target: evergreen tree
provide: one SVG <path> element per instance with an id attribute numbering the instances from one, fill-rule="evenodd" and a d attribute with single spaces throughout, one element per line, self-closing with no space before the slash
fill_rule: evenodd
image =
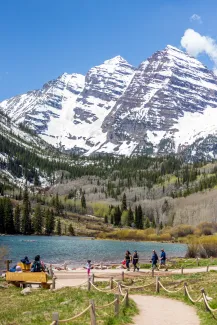
<path id="1" fill-rule="evenodd" d="M 60 219 L 58 219 L 56 229 L 57 234 L 60 236 L 61 236 L 61 224 Z"/>
<path id="2" fill-rule="evenodd" d="M 3 199 L 0 199 L 0 233 L 3 233 L 1 234 L 5 233 L 5 228 L 4 213 L 4 208 Z"/>
<path id="3" fill-rule="evenodd" d="M 115 207 L 114 216 L 114 224 L 115 226 L 119 226 L 121 222 L 121 211 L 119 206 L 117 206 Z"/>
<path id="4" fill-rule="evenodd" d="M 141 205 L 139 205 L 135 214 L 135 224 L 137 229 L 142 229 L 144 228 L 143 223 L 143 214 L 142 210 Z"/>
<path id="5" fill-rule="evenodd" d="M 83 191 L 81 198 L 81 205 L 82 209 L 84 209 L 85 211 L 86 207 L 86 200 L 84 192 Z"/>
<path id="6" fill-rule="evenodd" d="M 164 229 L 163 228 L 163 224 L 161 220 L 160 225 L 160 230 Z"/>
<path id="7" fill-rule="evenodd" d="M 108 216 L 106 214 L 104 218 L 104 223 L 107 224 L 108 224 Z"/>
<path id="8" fill-rule="evenodd" d="M 33 228 L 35 233 L 37 234 L 41 234 L 42 232 L 43 220 L 42 216 L 41 205 L 39 204 L 38 203 L 35 207 L 34 215 L 33 220 Z"/>
<path id="9" fill-rule="evenodd" d="M 55 225 L 55 222 L 53 210 L 47 209 L 46 209 L 44 213 L 45 219 L 45 234 L 47 235 L 51 235 L 53 233 Z"/>
<path id="10" fill-rule="evenodd" d="M 71 236 L 75 236 L 74 228 L 73 227 L 71 223 L 68 228 L 68 231 Z"/>
<path id="11" fill-rule="evenodd" d="M 130 226 L 131 227 L 134 222 L 134 217 L 133 212 L 130 206 L 128 213 L 127 227 L 128 226 Z"/>
<path id="12" fill-rule="evenodd" d="M 10 199 L 9 198 L 5 198 L 4 203 L 4 213 L 5 229 L 5 233 L 8 234 L 14 234 L 15 230 L 14 229 L 13 210 L 12 204 Z"/>
<path id="13" fill-rule="evenodd" d="M 14 223 L 15 233 L 18 234 L 20 233 L 21 229 L 20 230 L 21 226 L 21 210 L 19 205 L 16 205 L 14 213 Z"/>
<path id="14" fill-rule="evenodd" d="M 134 218 L 135 222 L 135 227 L 138 228 L 138 208 L 139 207 L 135 206 L 135 214 L 134 212 L 135 216 Z"/>
<path id="15" fill-rule="evenodd" d="M 152 226 L 151 224 L 152 228 L 156 228 L 156 223 L 154 218 L 153 217 Z"/>
<path id="16" fill-rule="evenodd" d="M 34 184 L 34 186 L 40 186 L 41 184 L 39 178 L 39 176 L 36 169 L 35 171 Z"/>
<path id="17" fill-rule="evenodd" d="M 147 228 L 145 229 L 150 228 L 150 221 L 148 217 L 146 217 L 144 227 Z"/>
<path id="18" fill-rule="evenodd" d="M 60 200 L 59 201 L 59 197 L 58 192 L 55 197 L 54 199 L 53 197 L 53 207 L 54 205 L 56 215 L 60 215 L 63 211 L 63 206 Z"/>
<path id="19" fill-rule="evenodd" d="M 23 194 L 22 214 L 21 227 L 21 232 L 26 235 L 27 234 L 31 234 L 32 230 L 31 221 L 30 213 L 31 211 L 31 207 L 30 203 L 29 198 L 27 187 L 26 187 Z"/>
<path id="20" fill-rule="evenodd" d="M 126 194 L 124 193 L 123 195 L 121 209 L 122 213 L 124 210 L 127 210 L 127 203 Z"/>

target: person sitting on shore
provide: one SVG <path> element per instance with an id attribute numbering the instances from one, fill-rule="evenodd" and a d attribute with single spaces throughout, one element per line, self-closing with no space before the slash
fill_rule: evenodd
<path id="1" fill-rule="evenodd" d="M 126 265 L 127 271 L 130 271 L 130 267 L 131 257 L 131 252 L 130 254 L 129 250 L 127 250 L 125 256 Z"/>
<path id="2" fill-rule="evenodd" d="M 156 267 L 157 269 L 158 256 L 155 250 L 153 250 L 152 259 L 151 257 L 152 267 L 153 271 Z"/>
<path id="3" fill-rule="evenodd" d="M 133 259 L 134 273 L 137 268 L 137 271 L 139 271 L 138 263 L 139 261 L 139 256 L 136 250 L 135 249 L 133 256 L 132 261 Z"/>
<path id="4" fill-rule="evenodd" d="M 32 264 L 31 268 L 31 272 L 40 272 L 45 271 L 45 267 L 44 266 L 41 262 L 40 259 L 40 255 L 37 255 L 36 257 L 35 255 L 35 259 L 33 263 Z"/>
<path id="5" fill-rule="evenodd" d="M 22 258 L 21 261 L 21 262 L 26 265 L 28 265 L 32 263 L 30 262 L 28 257 L 26 255 L 23 260 Z"/>

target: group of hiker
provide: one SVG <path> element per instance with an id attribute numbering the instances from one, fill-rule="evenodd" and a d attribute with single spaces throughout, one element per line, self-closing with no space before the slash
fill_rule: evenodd
<path id="1" fill-rule="evenodd" d="M 128 270 L 126 271 L 130 271 L 130 263 L 134 264 L 133 265 L 133 271 L 139 271 L 139 256 L 137 250 L 135 250 L 132 256 L 129 250 L 127 250 L 125 254 L 125 258 L 123 262 L 122 260 L 122 266 Z M 165 269 L 167 272 L 166 263 L 166 254 L 164 249 L 163 248 L 161 249 L 160 260 L 159 259 L 156 251 L 154 249 L 152 255 L 150 262 L 152 263 L 152 268 L 153 270 L 157 268 L 158 268 L 158 262 L 160 262 L 159 268 L 159 270 L 161 266 L 166 268 Z"/>

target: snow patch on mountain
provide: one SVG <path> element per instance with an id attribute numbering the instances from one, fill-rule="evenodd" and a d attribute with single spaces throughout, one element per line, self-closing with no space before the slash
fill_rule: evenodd
<path id="1" fill-rule="evenodd" d="M 178 130 L 174 135 L 174 139 L 175 143 L 176 151 L 178 150 L 178 146 L 182 144 L 189 145 L 202 136 L 204 138 L 211 134 L 217 135 L 217 124 L 216 120 L 217 114 L 217 107 L 207 107 L 202 113 L 198 112 L 193 113 L 189 112 L 185 112 L 183 117 L 179 118 L 178 122 L 176 126 Z"/>

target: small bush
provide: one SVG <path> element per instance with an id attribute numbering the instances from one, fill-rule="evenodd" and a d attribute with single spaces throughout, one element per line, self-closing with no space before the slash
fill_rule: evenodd
<path id="1" fill-rule="evenodd" d="M 171 239 L 171 234 L 169 233 L 164 233 L 159 236 L 159 237 L 161 241 L 170 241 Z"/>
<path id="2" fill-rule="evenodd" d="M 187 247 L 186 258 L 196 258 L 198 256 L 199 252 L 199 247 L 198 243 L 189 243 Z"/>
<path id="3" fill-rule="evenodd" d="M 185 237 L 194 233 L 194 227 L 193 227 L 189 225 L 180 225 L 176 227 L 171 229 L 170 233 L 171 235 L 172 236 L 176 238 L 179 237 Z"/>
<path id="4" fill-rule="evenodd" d="M 208 257 L 217 257 L 217 237 L 215 236 L 211 236 L 207 237 L 203 237 L 200 239 L 200 243 L 204 250 L 205 250 Z"/>
<path id="5" fill-rule="evenodd" d="M 158 241 L 159 240 L 159 236 L 156 234 L 152 234 L 148 235 L 148 240 L 151 241 Z"/>

